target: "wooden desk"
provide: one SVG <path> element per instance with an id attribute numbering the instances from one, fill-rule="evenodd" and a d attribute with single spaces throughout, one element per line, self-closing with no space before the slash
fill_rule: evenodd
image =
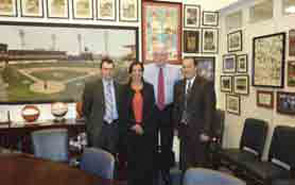
<path id="1" fill-rule="evenodd" d="M 63 163 L 58 163 L 46 160 L 38 159 L 25 154 L 0 154 L 0 180 L 1 184 L 10 185 L 103 185 L 118 184 L 111 181 L 87 174 L 79 169 L 70 167 Z"/>
<path id="2" fill-rule="evenodd" d="M 0 130 L 0 146 L 7 148 L 17 149 L 21 148 L 21 151 L 25 153 L 32 153 L 31 148 L 31 140 L 30 136 L 33 131 L 42 129 L 51 128 L 64 128 L 68 129 L 68 133 L 69 137 L 74 136 L 81 132 L 85 132 L 85 125 L 84 121 L 77 121 L 73 119 L 74 120 L 67 120 L 64 122 L 60 123 L 56 123 L 50 120 L 41 122 L 26 123 L 18 124 L 5 125 L 1 125 Z M 21 144 L 21 146 L 18 145 Z"/>

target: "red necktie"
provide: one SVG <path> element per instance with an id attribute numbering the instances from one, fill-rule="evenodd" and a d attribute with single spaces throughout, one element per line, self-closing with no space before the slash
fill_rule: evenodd
<path id="1" fill-rule="evenodd" d="M 163 69 L 161 66 L 159 70 L 158 81 L 158 88 L 157 101 L 157 105 L 160 110 L 163 110 L 165 106 L 165 93 L 164 78 Z"/>

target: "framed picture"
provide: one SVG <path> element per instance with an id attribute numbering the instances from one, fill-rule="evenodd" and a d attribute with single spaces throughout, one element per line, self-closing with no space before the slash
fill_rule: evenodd
<path id="1" fill-rule="evenodd" d="M 277 112 L 283 114 L 295 115 L 295 93 L 287 92 L 277 92 Z"/>
<path id="2" fill-rule="evenodd" d="M 288 71 L 287 69 L 288 73 L 287 80 L 287 85 L 290 87 L 295 87 L 295 61 L 288 61 Z"/>
<path id="3" fill-rule="evenodd" d="M 289 32 L 289 56 L 295 56 L 295 29 L 291 29 Z"/>
<path id="4" fill-rule="evenodd" d="M 274 104 L 274 93 L 271 91 L 265 91 L 257 90 L 256 93 L 256 102 L 258 107 L 263 107 L 272 109 Z"/>
<path id="5" fill-rule="evenodd" d="M 47 13 L 49 18 L 69 18 L 69 9 L 68 4 L 69 4 L 68 0 L 47 0 Z"/>
<path id="6" fill-rule="evenodd" d="M 237 72 L 240 73 L 246 73 L 248 70 L 248 59 L 247 54 L 243 54 L 241 55 L 237 55 Z"/>
<path id="7" fill-rule="evenodd" d="M 44 16 L 43 11 L 43 0 L 20 0 L 21 10 L 21 16 L 24 17 L 42 17 Z"/>
<path id="8" fill-rule="evenodd" d="M 16 0 L 0 0 L 0 16 L 16 17 L 17 15 L 17 7 Z"/>
<path id="9" fill-rule="evenodd" d="M 217 12 L 207 11 L 203 11 L 202 22 L 203 26 L 218 26 L 219 20 L 219 13 Z"/>
<path id="10" fill-rule="evenodd" d="M 185 30 L 184 33 L 184 40 L 183 38 L 184 44 L 183 43 L 184 48 L 184 52 L 189 53 L 199 53 L 201 48 L 200 47 L 201 45 L 200 32 L 199 30 L 193 31 L 189 31 Z"/>
<path id="11" fill-rule="evenodd" d="M 142 17 L 142 56 L 143 62 L 154 62 L 154 55 L 159 51 L 159 47 L 164 46 L 168 54 L 167 59 L 169 63 L 179 64 L 181 60 L 181 52 L 182 54 L 181 45 L 182 38 L 181 35 L 182 31 L 181 22 L 182 18 L 181 11 L 182 4 L 178 3 L 147 2 L 143 2 Z"/>
<path id="12" fill-rule="evenodd" d="M 205 53 L 214 53 L 214 54 L 218 52 L 218 29 L 204 28 L 206 29 L 202 29 L 202 52 Z"/>
<path id="13" fill-rule="evenodd" d="M 198 28 L 200 25 L 200 9 L 201 9 L 199 5 L 184 5 L 184 27 L 189 28 Z"/>
<path id="14" fill-rule="evenodd" d="M 237 114 L 235 115 L 240 115 L 240 97 L 235 95 L 226 94 L 226 109 L 228 113 Z"/>
<path id="15" fill-rule="evenodd" d="M 194 57 L 194 61 L 196 62 L 197 66 L 197 71 L 198 75 L 199 75 L 203 77 L 209 81 L 212 81 L 214 84 L 215 78 L 215 57 L 203 57 L 199 56 L 201 57 Z"/>
<path id="16" fill-rule="evenodd" d="M 73 18 L 76 19 L 93 19 L 93 0 L 72 0 L 73 12 Z"/>
<path id="17" fill-rule="evenodd" d="M 249 94 L 249 76 L 247 75 L 237 75 L 239 76 L 234 76 L 234 91 L 236 94 L 247 95 Z"/>
<path id="18" fill-rule="evenodd" d="M 228 47 L 228 52 L 231 52 L 242 51 L 242 31 L 240 30 L 238 31 L 237 31 L 230 33 L 227 35 Z"/>
<path id="19" fill-rule="evenodd" d="M 119 10 L 120 17 L 120 21 L 133 22 L 139 21 L 138 20 L 138 0 L 120 0 L 120 12 Z"/>
<path id="20" fill-rule="evenodd" d="M 234 54 L 230 54 L 226 55 L 223 55 L 223 72 L 226 73 L 234 73 L 236 70 L 236 55 Z"/>
<path id="21" fill-rule="evenodd" d="M 232 91 L 232 76 L 225 75 L 221 75 L 220 78 L 220 86 L 221 92 L 226 92 L 231 93 Z"/>
<path id="22" fill-rule="evenodd" d="M 103 27 L 94 25 L 76 24 L 66 24 L 56 23 L 56 24 L 19 22 L 12 25 L 2 22 L 0 25 L 0 41 L 7 46 L 8 50 L 5 52 L 0 52 L 0 58 L 7 56 L 6 64 L 1 67 L 0 72 L 1 77 L 6 76 L 3 79 L 7 85 L 1 89 L 0 104 L 26 103 L 67 102 L 75 102 L 80 101 L 85 81 L 91 80 L 98 77 L 100 73 L 99 67 L 102 57 L 107 56 L 114 60 L 116 65 L 115 74 L 115 78 L 121 83 L 125 83 L 128 79 L 128 73 L 126 68 L 131 62 L 138 59 L 138 29 L 134 27 Z"/>
<path id="23" fill-rule="evenodd" d="M 116 0 L 98 0 L 96 1 L 97 13 L 97 19 L 102 20 L 106 20 L 115 21 L 116 19 Z"/>
<path id="24" fill-rule="evenodd" d="M 277 33 L 277 34 L 255 37 L 253 40 L 253 53 L 252 78 L 252 82 L 253 86 L 267 87 L 280 88 L 284 87 L 284 78 L 285 44 L 285 37 L 286 37 L 285 33 Z"/>

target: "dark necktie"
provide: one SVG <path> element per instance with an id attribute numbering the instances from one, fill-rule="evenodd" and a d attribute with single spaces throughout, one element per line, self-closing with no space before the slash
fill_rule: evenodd
<path id="1" fill-rule="evenodd" d="M 159 70 L 158 81 L 158 86 L 157 101 L 157 105 L 160 110 L 163 110 L 165 106 L 165 89 L 164 78 L 163 69 L 161 66 Z"/>

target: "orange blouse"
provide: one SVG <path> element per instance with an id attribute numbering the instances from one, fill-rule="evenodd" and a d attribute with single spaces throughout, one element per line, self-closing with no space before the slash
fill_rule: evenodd
<path id="1" fill-rule="evenodd" d="M 135 92 L 132 102 L 132 107 L 136 124 L 142 124 L 142 119 L 143 115 L 142 117 L 143 111 L 143 97 L 139 89 L 136 89 L 132 88 L 136 91 Z"/>

